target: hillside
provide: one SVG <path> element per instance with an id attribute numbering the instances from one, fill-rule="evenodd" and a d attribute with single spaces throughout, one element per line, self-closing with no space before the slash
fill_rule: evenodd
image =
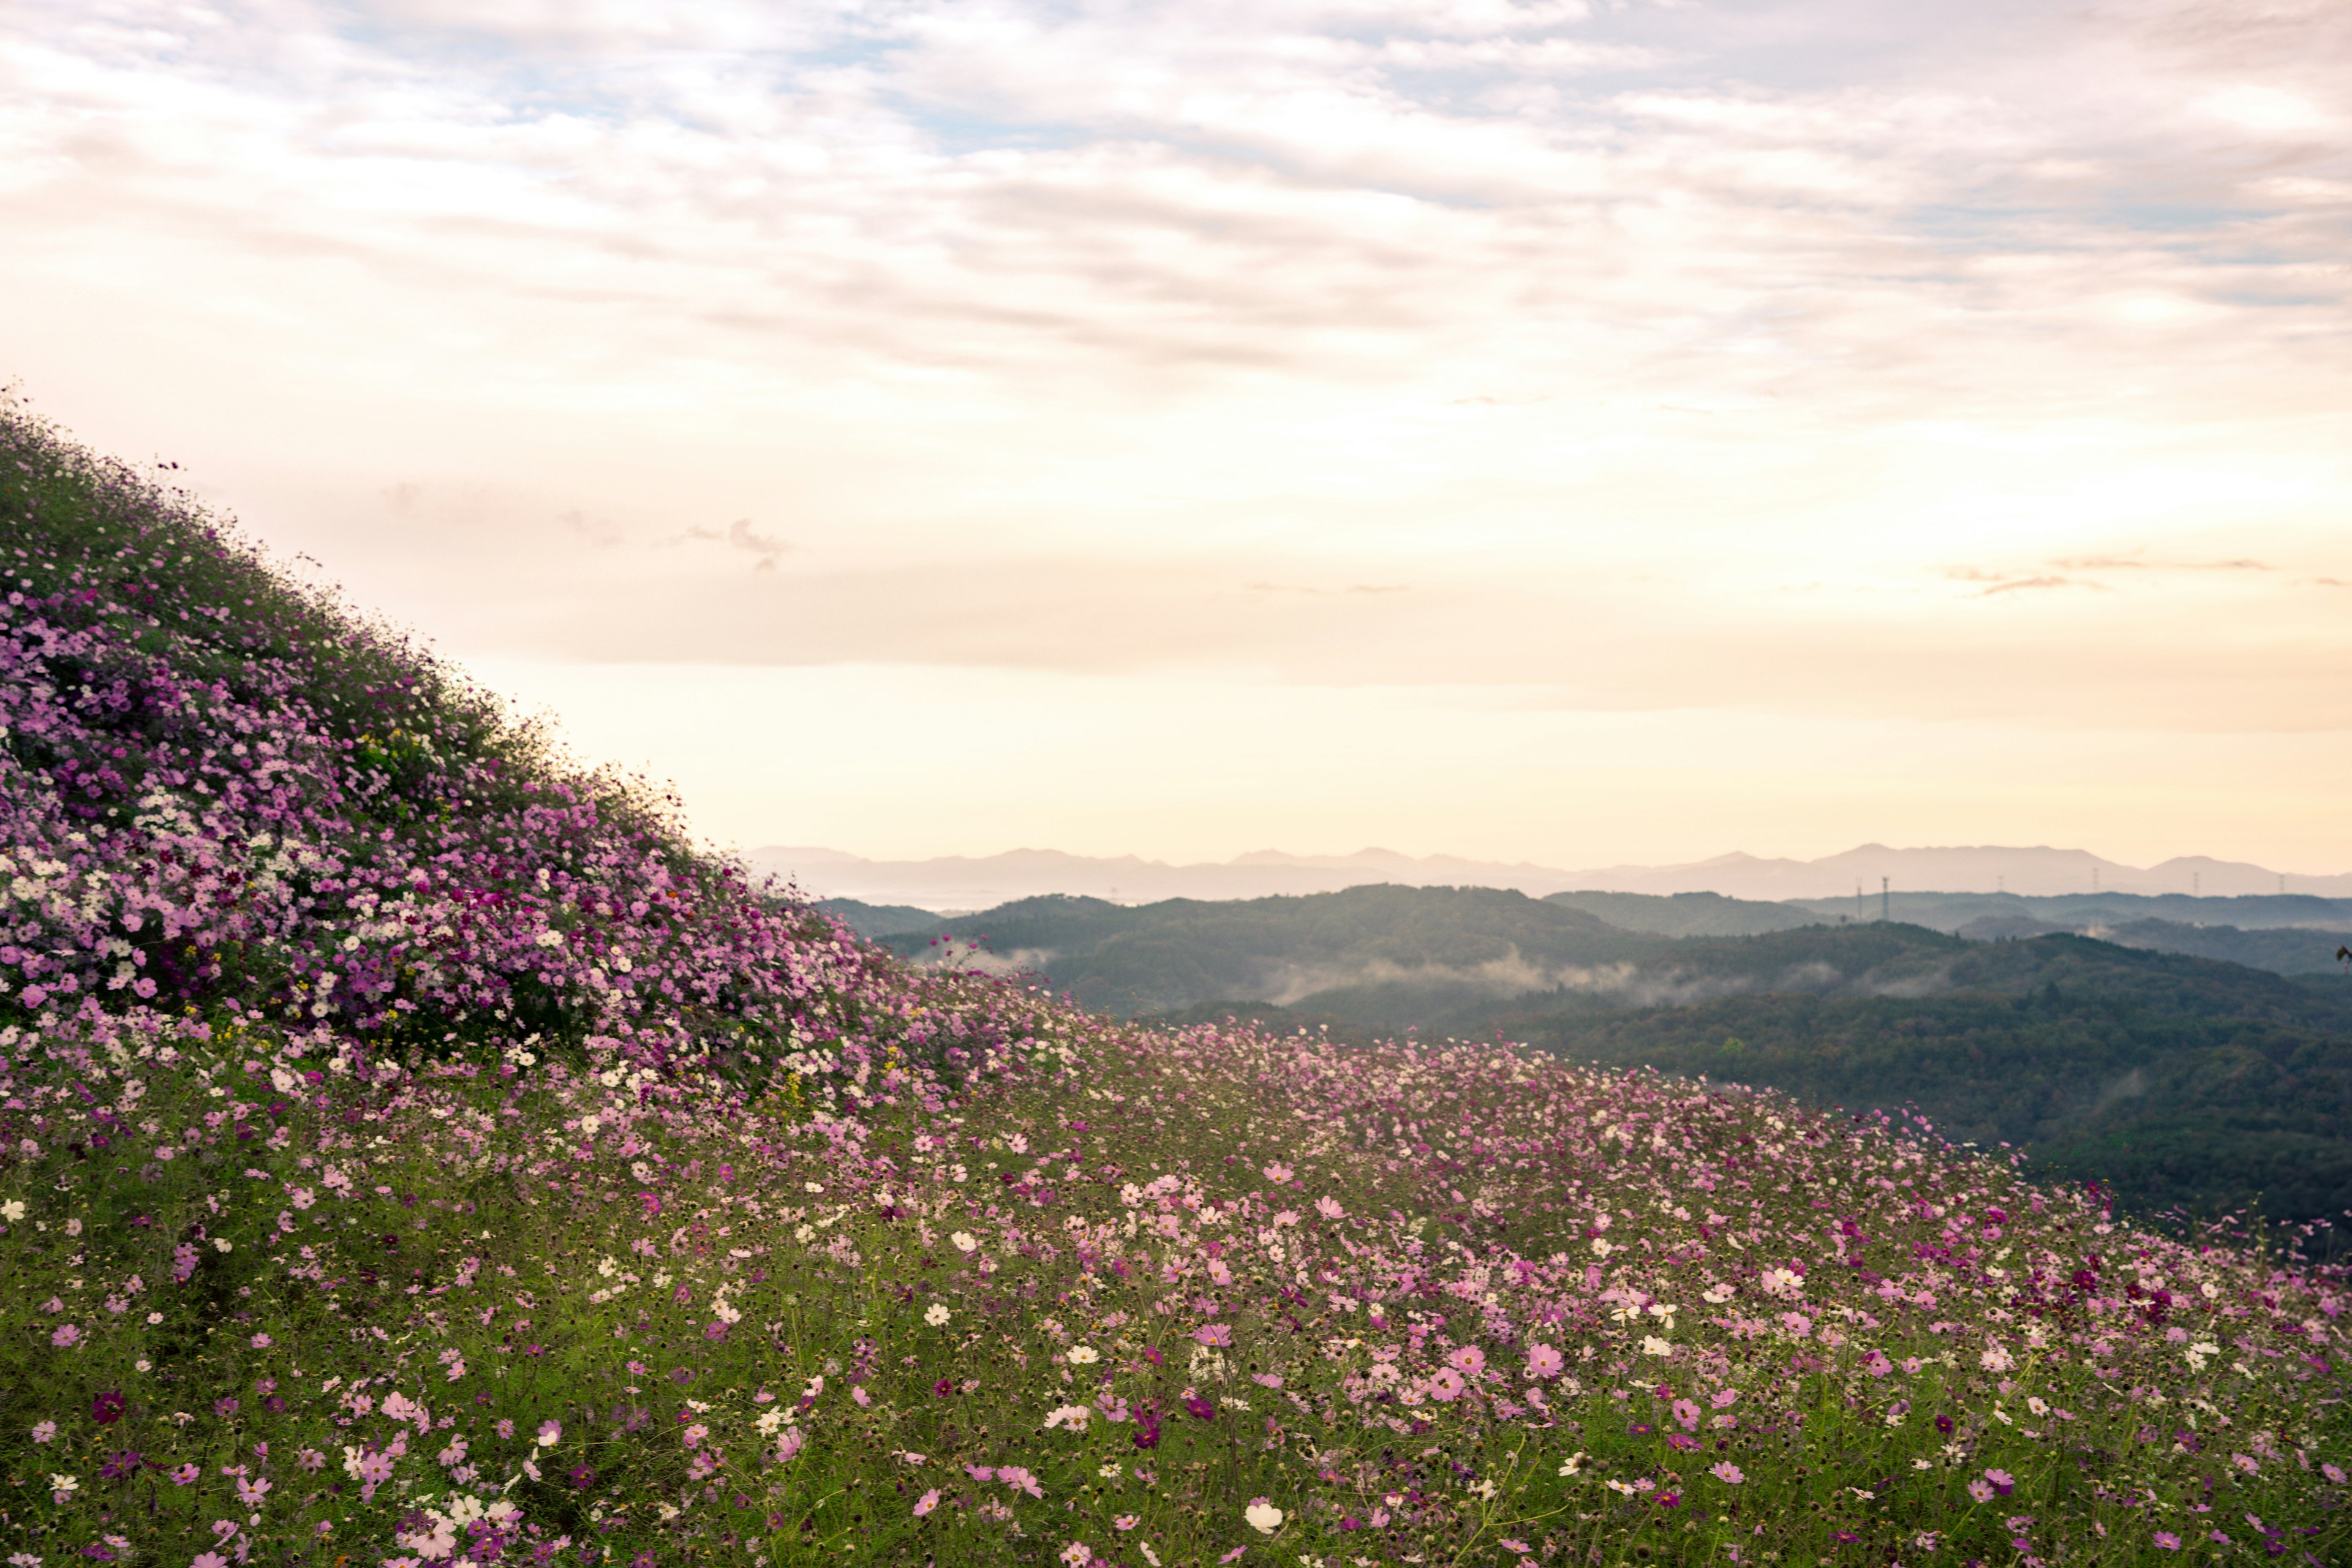
<path id="1" fill-rule="evenodd" d="M 1713 892 L 1688 892 L 1668 895 L 1579 890 L 1549 894 L 1545 901 L 1580 910 L 1622 929 L 1673 937 L 1748 935 L 1826 922 L 1820 914 L 1793 904 L 1735 899 Z"/>
<path id="2" fill-rule="evenodd" d="M 1507 890 L 1372 886 L 1324 894 L 1233 901 L 1170 900 L 1135 908 L 1082 897 L 1033 898 L 889 940 L 909 955 L 932 949 L 934 934 L 954 940 L 961 953 L 976 942 L 999 963 L 1036 971 L 1083 1005 L 1129 1015 L 1170 1012 L 1209 999 L 1244 996 L 1284 1004 L 1309 997 L 1366 1019 L 1370 1027 L 1401 1029 L 1433 1009 L 1475 1005 L 1558 984 L 1562 972 L 1623 963 L 1666 951 L 1661 940 L 1623 931 L 1582 911 Z"/>
<path id="3" fill-rule="evenodd" d="M 2259 1202 L 2273 1216 L 2315 1220 L 2352 1207 L 2352 984 L 2298 980 L 2244 966 L 2066 935 L 1982 942 L 1903 924 L 1816 925 L 1736 938 L 1657 939 L 1545 912 L 1559 906 L 1492 890 L 1368 889 L 1304 899 L 1129 908 L 1089 900 L 1030 900 L 944 924 L 960 942 L 989 941 L 982 961 L 1037 974 L 1087 1004 L 1199 1024 L 1236 1016 L 1361 1044 L 1393 1035 L 1520 1039 L 1580 1060 L 1765 1083 L 1824 1106 L 1919 1109 L 1959 1141 L 2026 1146 L 2053 1172 L 2104 1178 L 2132 1205 L 2211 1214 Z M 908 953 L 972 955 L 918 933 L 891 939 Z"/>
<path id="4" fill-rule="evenodd" d="M 2263 997 L 2254 986 L 2198 985 L 2194 975 L 2154 976 L 2144 993 L 2117 967 L 2049 963 L 2042 986 L 1906 998 L 1758 995 L 1601 1018 L 1571 1014 L 1507 1018 L 1502 1029 L 1573 1059 L 1769 1084 L 1818 1106 L 1914 1107 L 1955 1142 L 2029 1148 L 2035 1170 L 2078 1180 L 2097 1178 L 2136 1207 L 2212 1215 L 2254 1203 L 2273 1218 L 2335 1217 L 2352 1203 L 2352 1029 L 2342 1021 L 2352 985 Z"/>
<path id="5" fill-rule="evenodd" d="M 826 899 L 814 900 L 814 906 L 845 924 L 863 937 L 873 938 L 916 931 L 929 931 L 941 924 L 941 918 L 928 910 L 906 905 L 875 905 L 850 899 Z"/>
<path id="6" fill-rule="evenodd" d="M 0 1538 L 16 1568 L 79 1562 L 315 1565 L 805 1563 L 1679 1563 L 2009 1559 L 2167 1563 L 2185 1539 L 2340 1561 L 2347 1549 L 2342 1278 L 2300 1258 L 2308 1231 L 2174 1237 L 2139 1230 L 2082 1186 L 2039 1186 L 1901 1118 L 1822 1116 L 1778 1096 L 1583 1068 L 1516 1047 L 1339 1046 L 1239 1027 L 1171 1028 L 1082 1010 L 1021 982 L 909 964 L 697 848 L 659 792 L 578 768 L 443 665 L 281 575 L 195 505 L 0 406 L 0 495 L 15 581 L 0 611 L 0 841 L 9 897 L 0 1000 Z M 1523 900 L 1524 935 L 1653 943 Z M 1466 922 L 1391 959 L 1486 963 Z M 1882 965 L 1952 960 L 1885 931 Z M 1041 931 L 1105 911 L 1044 909 Z"/>
<path id="7" fill-rule="evenodd" d="M 2301 893 L 2194 897 L 2185 894 L 2147 895 L 2113 891 L 2033 896 L 2007 893 L 1917 891 L 1897 889 L 1885 897 L 1886 912 L 1895 920 L 1947 931 L 1980 922 L 2031 921 L 2074 931 L 2147 921 L 2188 928 L 2231 926 L 2249 931 L 2290 928 L 2352 931 L 2352 899 L 2315 897 Z M 1882 900 L 1874 891 L 1859 901 L 1852 897 L 1791 900 L 1787 906 L 1825 921 L 1879 918 Z"/>
<path id="8" fill-rule="evenodd" d="M 2313 1221 L 2352 1208 L 2352 991 L 2340 974 L 2306 980 L 2069 935 L 1979 943 L 1907 925 L 1803 929 L 1728 941 L 1685 941 L 1593 980 L 1473 1006 L 1442 996 L 1412 1019 L 1433 1035 L 1517 1038 L 1577 1060 L 1769 1085 L 1819 1106 L 1916 1108 L 1958 1142 L 2030 1147 L 2038 1169 L 2103 1181 L 2137 1206 L 2217 1213 L 2257 1203 L 2271 1215 Z M 1340 1039 L 1368 1039 L 1398 1026 L 1396 1016 L 1341 986 L 1282 1005 L 1206 1001 L 1175 1014 L 1177 1019 L 1256 1018 L 1271 1027 L 1318 1027 Z"/>

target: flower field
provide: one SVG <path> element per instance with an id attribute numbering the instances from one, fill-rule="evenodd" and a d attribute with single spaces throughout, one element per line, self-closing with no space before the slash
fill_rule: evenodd
<path id="1" fill-rule="evenodd" d="M 1235 1026 L 1170 1030 L 1093 1016 L 1018 981 L 910 968 L 693 847 L 670 802 L 628 780 L 582 772 L 425 654 L 280 576 L 189 501 L 9 410 L 0 424 L 0 1265 L 5 1268 L 0 1541 L 10 1564 L 908 1563 L 2095 1563 L 2347 1560 L 2344 1282 L 2240 1237 L 2163 1236 L 1903 1120 L 1827 1114 L 1725 1086 L 1595 1071 L 1500 1045 L 1342 1048 Z"/>

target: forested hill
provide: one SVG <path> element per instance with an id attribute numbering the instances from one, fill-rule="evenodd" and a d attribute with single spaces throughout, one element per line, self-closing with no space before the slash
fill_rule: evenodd
<path id="1" fill-rule="evenodd" d="M 1333 893 L 1234 901 L 1171 900 L 1132 908 L 1087 898 L 1044 896 L 886 940 L 901 952 L 919 956 L 952 941 L 961 952 L 979 943 L 1000 962 L 1038 971 L 1085 1005 L 1131 1015 L 1172 1011 L 1214 998 L 1244 997 L 1284 1002 L 1348 986 L 1402 986 L 1422 999 L 1450 998 L 1465 1005 L 1551 986 L 1562 971 L 1647 961 L 1673 951 L 1669 940 L 1618 929 L 1586 912 L 1507 890 L 1369 886 Z"/>

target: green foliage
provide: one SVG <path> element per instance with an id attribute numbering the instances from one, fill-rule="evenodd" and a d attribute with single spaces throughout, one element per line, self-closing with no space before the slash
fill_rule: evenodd
<path id="1" fill-rule="evenodd" d="M 1825 1107 L 1915 1107 L 1954 1141 L 2023 1147 L 2052 1174 L 2106 1182 L 2137 1211 L 2180 1209 L 2207 1217 L 2258 1202 L 2273 1218 L 2308 1219 L 2336 1215 L 2352 1202 L 2352 1030 L 2342 1023 L 2352 987 L 2314 991 L 2242 971 L 2200 976 L 2170 960 L 2119 970 L 2061 945 L 2055 962 L 2006 964 L 2011 990 L 1912 998 L 1754 994 L 1601 1018 L 1522 1018 L 1509 1026 L 1516 1036 L 1575 1059 L 1769 1085 Z"/>
<path id="2" fill-rule="evenodd" d="M 1665 895 L 1575 889 L 1548 895 L 1544 901 L 1580 910 L 1621 929 L 1672 937 L 1748 935 L 1822 923 L 1821 913 L 1789 903 L 1737 899 L 1712 892 L 1691 892 Z"/>
<path id="3" fill-rule="evenodd" d="M 814 906 L 847 924 L 860 935 L 870 939 L 919 933 L 927 937 L 948 923 L 929 910 L 911 906 L 869 904 L 855 899 L 831 898 L 814 900 Z"/>
<path id="4" fill-rule="evenodd" d="M 2335 975 L 2296 979 L 2233 964 L 2065 936 L 1979 943 L 1909 925 L 1872 923 L 1664 943 L 1653 955 L 1538 993 L 1482 997 L 1460 982 L 1324 986 L 1283 1007 L 1234 1000 L 1193 1003 L 1171 1021 L 1207 1022 L 1233 1016 L 1359 1042 L 1402 1032 L 1523 1040 L 1575 1059 L 1772 1086 L 1824 1107 L 1918 1109 L 1956 1141 L 2025 1147 L 2053 1175 L 2105 1181 L 2137 1210 L 2212 1215 L 2258 1204 L 2273 1219 L 2307 1221 L 2352 1209 L 2352 983 Z"/>
<path id="5" fill-rule="evenodd" d="M 1369 886 L 1327 894 L 1231 901 L 1174 900 L 1133 909 L 1086 898 L 1032 898 L 943 924 L 942 933 L 963 944 L 983 940 L 992 954 L 1036 969 L 1083 1005 L 1131 1016 L 1171 1012 L 1218 998 L 1311 994 L 1348 985 L 1370 985 L 1373 997 L 1435 994 L 1457 999 L 1514 994 L 1532 988 L 1529 978 L 1561 964 L 1614 963 L 1659 955 L 1668 948 L 1661 939 L 1623 931 L 1584 912 L 1507 890 Z M 923 953 L 931 941 L 920 934 L 889 941 L 900 952 Z"/>

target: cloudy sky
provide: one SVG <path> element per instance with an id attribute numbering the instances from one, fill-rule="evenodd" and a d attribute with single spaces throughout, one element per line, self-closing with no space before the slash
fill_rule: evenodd
<path id="1" fill-rule="evenodd" d="M 2137 862 L 2203 852 L 2314 871 L 2352 868 L 2352 17 L 2342 0 L 1422 0 L 1078 1 L 372 0 L 15 0 L 0 12 L 0 379 L 99 448 L 176 461 L 203 494 L 531 708 L 554 710 L 577 751 L 674 778 L 712 838 L 908 856 L 1041 846 L 1187 858 L 1367 845 L 1576 865 L 1892 843 L 2061 843 Z"/>

